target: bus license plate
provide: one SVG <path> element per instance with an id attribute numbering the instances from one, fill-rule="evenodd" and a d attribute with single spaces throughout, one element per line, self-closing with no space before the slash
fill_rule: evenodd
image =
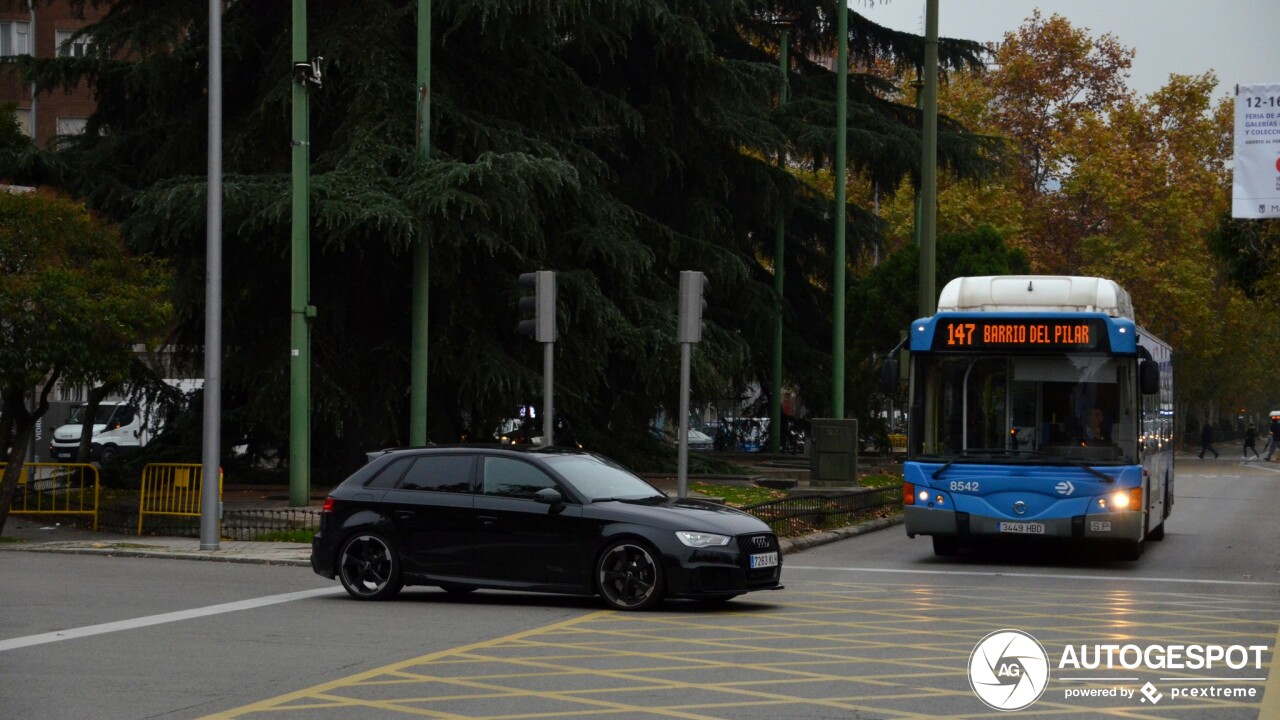
<path id="1" fill-rule="evenodd" d="M 1045 527 L 1043 523 L 1020 522 L 1000 522 L 998 531 L 1002 533 L 1023 534 L 1045 534 Z"/>
<path id="2" fill-rule="evenodd" d="M 762 554 L 754 554 L 750 556 L 750 569 L 756 569 L 778 566 L 778 552 L 771 552 Z"/>

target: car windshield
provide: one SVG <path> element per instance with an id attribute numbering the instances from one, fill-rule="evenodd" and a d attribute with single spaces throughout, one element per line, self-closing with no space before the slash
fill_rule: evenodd
<path id="1" fill-rule="evenodd" d="M 114 405 L 99 405 L 94 416 L 94 424 L 106 424 L 117 407 Z M 84 420 L 84 414 L 87 406 L 84 405 L 74 408 L 66 424 L 83 424 Z"/>
<path id="2" fill-rule="evenodd" d="M 639 477 L 621 467 L 591 455 L 544 456 L 545 461 L 558 472 L 590 503 L 608 500 L 641 500 L 665 498 L 665 494 Z"/>

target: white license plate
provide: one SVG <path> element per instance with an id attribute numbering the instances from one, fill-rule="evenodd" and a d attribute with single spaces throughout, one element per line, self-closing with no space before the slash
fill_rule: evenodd
<path id="1" fill-rule="evenodd" d="M 998 526 L 998 531 L 1002 533 L 1023 534 L 1045 534 L 1045 527 L 1043 523 L 1020 522 L 1001 522 Z"/>
<path id="2" fill-rule="evenodd" d="M 754 569 L 772 567 L 778 566 L 779 560 L 777 552 L 769 552 L 771 553 L 756 554 L 750 555 L 750 568 Z"/>

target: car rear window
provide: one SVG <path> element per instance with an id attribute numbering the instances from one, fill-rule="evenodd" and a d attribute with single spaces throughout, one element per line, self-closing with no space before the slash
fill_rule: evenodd
<path id="1" fill-rule="evenodd" d="M 423 456 L 416 459 L 402 478 L 398 487 L 402 489 L 465 493 L 470 492 L 473 473 L 473 455 L 437 455 L 435 456 Z"/>

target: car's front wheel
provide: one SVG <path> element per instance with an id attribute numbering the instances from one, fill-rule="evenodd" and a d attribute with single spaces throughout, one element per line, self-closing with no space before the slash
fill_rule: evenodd
<path id="1" fill-rule="evenodd" d="M 656 553 L 643 543 L 628 540 L 617 542 L 609 546 L 601 555 L 597 565 L 597 587 L 600 594 L 609 606 L 618 610 L 643 610 L 654 606 L 662 600 L 664 575 Z"/>
<path id="2" fill-rule="evenodd" d="M 112 445 L 104 445 L 99 452 L 99 463 L 104 467 L 110 467 L 114 465 L 119 456 L 119 452 L 116 446 Z"/>
<path id="3" fill-rule="evenodd" d="M 355 534 L 345 542 L 339 554 L 338 575 L 343 586 L 354 598 L 362 600 L 385 600 L 394 597 L 403 586 L 400 561 L 393 547 L 380 535 L 373 533 Z"/>

